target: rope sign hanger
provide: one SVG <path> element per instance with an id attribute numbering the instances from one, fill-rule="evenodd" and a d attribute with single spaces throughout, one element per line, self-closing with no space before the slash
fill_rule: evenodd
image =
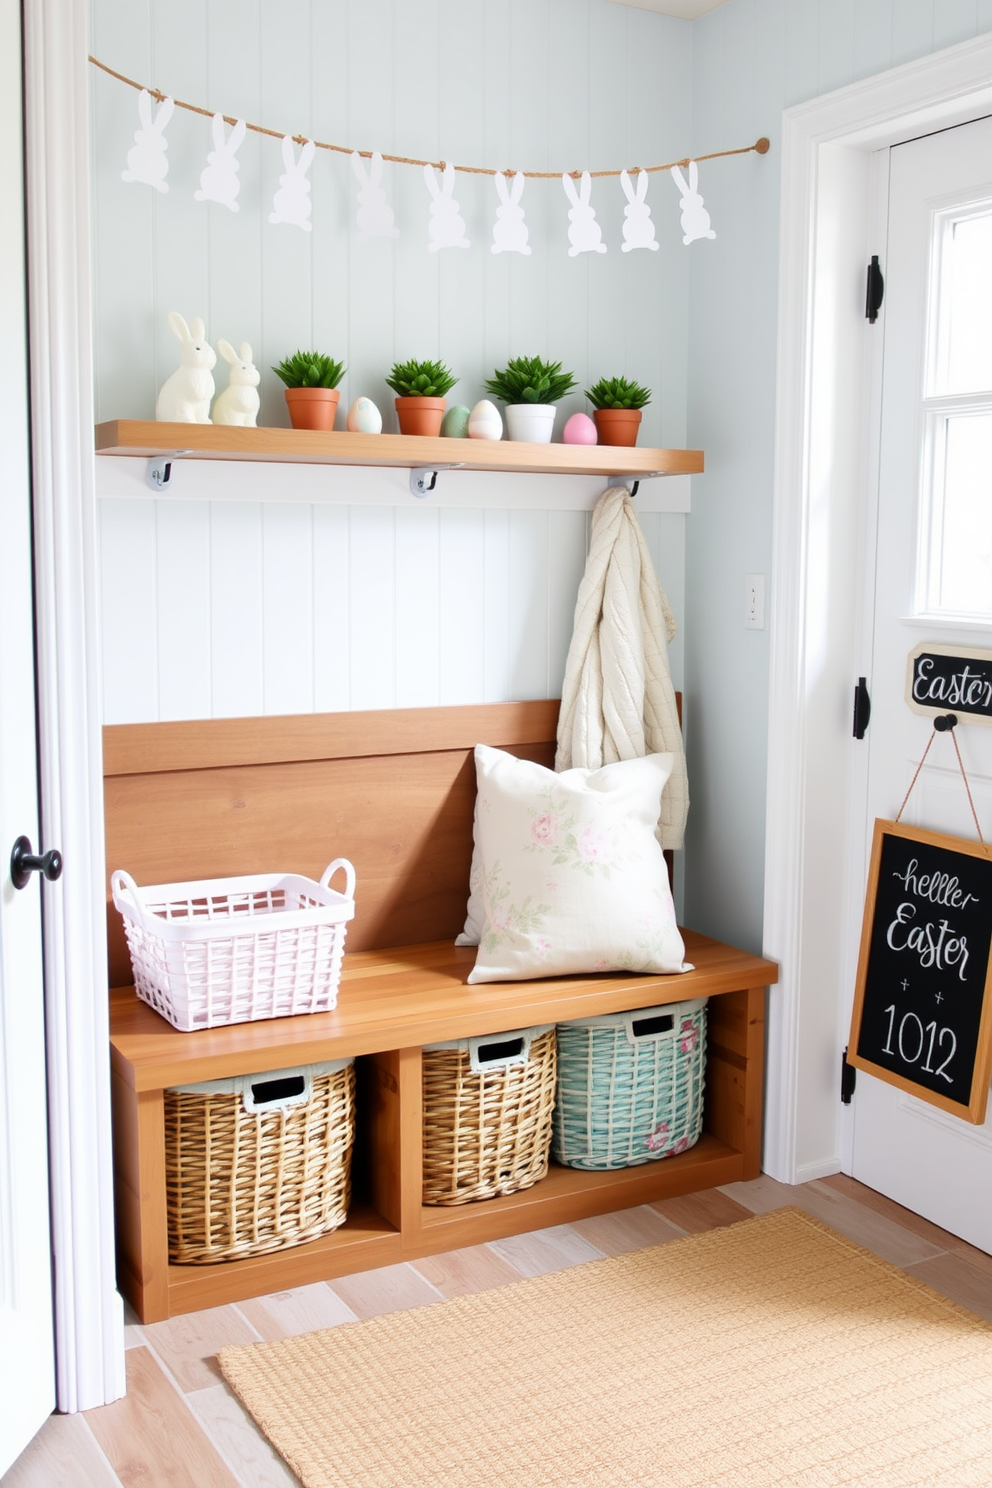
<path id="1" fill-rule="evenodd" d="M 504 173 L 508 177 L 517 174 L 533 179 L 560 179 L 564 173 L 578 179 L 585 173 L 577 169 L 566 171 L 502 171 L 498 168 L 463 165 L 455 165 L 453 170 L 464 173 L 496 176 Z M 629 174 L 663 172 L 676 167 L 689 167 L 690 156 L 663 164 L 585 172 L 592 178 L 621 177 L 626 170 Z M 115 79 L 138 91 L 146 91 L 160 104 L 169 96 L 157 89 L 151 88 L 115 70 L 90 54 L 88 58 L 90 63 Z M 763 156 L 771 148 L 768 137 L 761 137 L 753 145 L 703 154 L 692 158 L 699 162 L 755 152 Z M 376 152 L 315 140 L 309 142 L 307 136 L 298 134 L 290 136 L 298 146 L 310 142 L 318 149 L 352 156 L 356 154 L 365 159 L 372 159 Z M 427 166 L 444 171 L 447 163 L 443 161 L 432 161 L 382 152 L 380 158 L 389 162 L 422 167 Z M 174 107 L 209 118 L 213 117 L 213 110 L 173 98 Z M 284 132 L 246 121 L 245 130 L 282 140 Z M 238 122 L 233 116 L 222 115 L 224 122 L 232 126 Z"/>
<path id="2" fill-rule="evenodd" d="M 988 855 L 989 847 L 984 840 L 957 740 L 954 731 L 958 723 L 957 715 L 950 713 L 933 718 L 933 729 L 923 754 L 894 820 L 898 823 L 919 776 L 937 733 L 950 733 L 980 844 Z"/>

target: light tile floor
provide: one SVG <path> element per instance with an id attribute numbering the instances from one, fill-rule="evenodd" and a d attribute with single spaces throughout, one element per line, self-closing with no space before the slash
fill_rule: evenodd
<path id="1" fill-rule="evenodd" d="M 786 1187 L 767 1177 L 502 1240 L 197 1313 L 145 1327 L 132 1320 L 127 1330 L 128 1396 L 119 1402 L 71 1417 L 52 1416 L 2 1481 L 3 1488 L 293 1488 L 298 1482 L 264 1440 L 218 1373 L 214 1355 L 225 1344 L 275 1339 L 483 1289 L 723 1225 L 783 1206 L 796 1205 L 992 1322 L 992 1258 L 851 1179 L 840 1175 L 798 1187 Z"/>

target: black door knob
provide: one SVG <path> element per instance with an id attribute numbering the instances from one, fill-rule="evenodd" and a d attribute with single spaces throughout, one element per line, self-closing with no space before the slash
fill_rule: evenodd
<path id="1" fill-rule="evenodd" d="M 32 872 L 40 872 L 48 881 L 55 881 L 61 876 L 63 865 L 62 855 L 57 849 L 53 849 L 42 855 L 33 854 L 30 839 L 21 835 L 16 841 L 11 852 L 10 865 L 11 881 L 16 889 L 23 889 L 29 881 Z"/>

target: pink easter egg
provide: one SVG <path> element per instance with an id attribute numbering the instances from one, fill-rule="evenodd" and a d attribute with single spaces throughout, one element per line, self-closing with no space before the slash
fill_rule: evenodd
<path id="1" fill-rule="evenodd" d="M 580 412 L 572 415 L 566 422 L 563 432 L 563 442 L 567 444 L 580 445 L 595 445 L 598 441 L 597 430 L 594 421 L 585 414 Z"/>

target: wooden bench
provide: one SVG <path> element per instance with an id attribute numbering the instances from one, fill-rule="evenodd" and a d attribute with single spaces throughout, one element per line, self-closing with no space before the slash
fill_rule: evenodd
<path id="1" fill-rule="evenodd" d="M 110 727 L 105 730 L 107 869 L 126 868 L 139 884 L 293 870 L 316 878 L 333 856 L 348 855 L 358 871 L 357 914 L 350 928 L 338 1006 L 331 1012 L 180 1034 L 134 995 L 120 918 L 108 902 L 119 1287 L 145 1322 L 758 1175 L 760 1153 L 765 986 L 778 977 L 773 963 L 687 931 L 687 955 L 697 969 L 681 976 L 610 974 L 468 987 L 465 982 L 476 952 L 452 944 L 464 921 L 475 792 L 473 745 L 480 740 L 549 765 L 553 762 L 557 702 Z M 608 1173 L 552 1167 L 547 1178 L 521 1194 L 450 1208 L 421 1204 L 421 1046 L 430 1042 L 699 997 L 710 997 L 704 1133 L 692 1150 L 662 1161 Z M 168 1261 L 163 1090 L 173 1085 L 348 1056 L 357 1056 L 359 1134 L 353 1167 L 354 1197 L 346 1225 L 324 1238 L 265 1256 L 204 1266 L 174 1265 Z"/>

